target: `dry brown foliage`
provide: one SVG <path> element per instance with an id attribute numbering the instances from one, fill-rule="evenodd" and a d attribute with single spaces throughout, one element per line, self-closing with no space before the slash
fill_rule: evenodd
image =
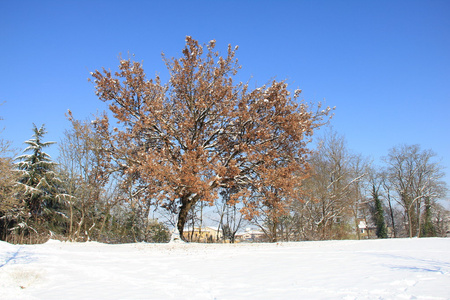
<path id="1" fill-rule="evenodd" d="M 227 55 L 223 58 L 215 50 L 215 40 L 204 46 L 188 36 L 180 59 L 162 57 L 170 74 L 170 80 L 164 85 L 158 76 L 148 80 L 141 63 L 122 59 L 118 71 L 113 73 L 108 70 L 96 71 L 92 74 L 96 88 L 96 93 L 101 100 L 110 103 L 109 107 L 117 123 L 117 128 L 112 125 L 106 114 L 96 121 L 96 128 L 108 145 L 104 149 L 123 175 L 139 179 L 145 188 L 140 190 L 178 214 L 178 230 L 182 232 L 188 211 L 198 201 L 213 203 L 220 188 L 238 188 L 239 192 L 234 195 L 233 202 L 245 201 L 243 212 L 250 219 L 263 207 L 273 211 L 283 210 L 282 202 L 295 195 L 300 181 L 307 175 L 308 168 L 305 158 L 309 152 L 306 146 L 315 128 L 321 125 L 324 118 L 329 115 L 330 109 L 311 111 L 307 104 L 298 100 L 300 89 L 292 95 L 285 81 L 273 81 L 269 84 L 253 89 L 241 82 L 235 83 L 233 79 L 240 67 L 235 56 L 237 47 L 228 46 Z"/>

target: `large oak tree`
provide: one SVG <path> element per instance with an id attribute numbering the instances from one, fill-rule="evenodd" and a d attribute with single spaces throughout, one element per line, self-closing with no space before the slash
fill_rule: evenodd
<path id="1" fill-rule="evenodd" d="M 314 129 L 322 124 L 330 109 L 312 111 L 306 103 L 299 101 L 300 89 L 291 94 L 285 81 L 274 81 L 258 88 L 251 89 L 248 84 L 233 81 L 239 67 L 235 54 L 237 47 L 228 46 L 227 54 L 223 57 L 216 52 L 214 39 L 204 46 L 188 36 L 181 57 L 169 59 L 163 56 L 169 75 L 168 83 L 163 84 L 158 76 L 148 80 L 141 63 L 121 58 L 118 72 L 113 72 L 105 69 L 92 73 L 98 97 L 109 104 L 109 108 L 117 122 L 116 128 L 106 114 L 95 122 L 97 130 L 109 144 L 103 149 L 119 171 L 127 178 L 134 178 L 135 193 L 151 198 L 178 214 L 178 230 L 182 234 L 188 212 L 199 200 L 213 203 L 221 189 L 232 188 L 237 191 L 229 203 L 244 201 L 243 213 L 250 219 L 257 211 L 256 207 L 263 205 L 272 209 L 280 208 L 279 203 L 296 195 L 300 180 L 304 178 L 308 169 L 305 159 L 309 151 L 307 146 Z"/>

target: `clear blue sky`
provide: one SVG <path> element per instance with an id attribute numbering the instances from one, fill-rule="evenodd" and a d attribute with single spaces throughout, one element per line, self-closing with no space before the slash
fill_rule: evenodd
<path id="1" fill-rule="evenodd" d="M 204 43 L 214 38 L 222 50 L 228 44 L 239 45 L 238 58 L 243 67 L 239 76 L 244 81 L 251 77 L 254 84 L 262 85 L 272 78 L 287 79 L 293 89 L 301 88 L 307 101 L 324 101 L 328 105 L 337 107 L 332 122 L 334 129 L 345 136 L 351 150 L 378 161 L 391 148 L 402 143 L 419 144 L 424 148 L 433 150 L 441 157 L 447 173 L 446 181 L 450 183 L 450 1 L 186 1 L 43 1 L 0 1 L 0 102 L 6 102 L 0 108 L 2 137 L 13 141 L 15 148 L 23 149 L 23 142 L 31 137 L 32 123 L 46 124 L 48 131 L 47 140 L 59 141 L 63 133 L 70 125 L 65 116 L 67 109 L 71 109 L 76 117 L 84 119 L 106 106 L 95 97 L 93 84 L 88 82 L 89 72 L 103 67 L 116 69 L 119 55 L 135 54 L 135 59 L 143 62 L 147 74 L 152 77 L 157 71 L 163 77 L 167 74 L 160 55 L 163 50 L 168 56 L 179 56 L 184 45 L 185 36 L 190 35 Z M 56 158 L 58 149 L 55 145 L 49 152 Z"/>

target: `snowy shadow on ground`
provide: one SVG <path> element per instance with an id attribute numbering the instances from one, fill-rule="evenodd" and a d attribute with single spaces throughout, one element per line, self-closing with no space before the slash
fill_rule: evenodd
<path id="1" fill-rule="evenodd" d="M 396 270 L 403 270 L 415 272 L 439 273 L 442 274 L 450 274 L 450 262 L 441 261 L 432 259 L 422 259 L 404 255 L 384 254 L 372 254 L 380 258 L 386 258 L 393 259 L 399 262 L 399 264 L 383 264 L 387 267 Z M 404 261 L 404 264 L 401 264 L 401 261 Z"/>
<path id="2" fill-rule="evenodd" d="M 422 267 L 410 266 L 390 265 L 392 266 L 389 266 L 391 269 L 404 270 L 415 272 L 428 272 L 433 273 L 448 274 L 449 272 L 442 268 L 437 266 Z"/>
<path id="3" fill-rule="evenodd" d="M 0 268 L 1 268 L 9 264 L 27 264 L 31 262 L 36 261 L 35 260 L 30 253 L 23 250 L 23 247 L 19 247 L 16 251 L 11 251 L 4 253 L 0 253 Z"/>

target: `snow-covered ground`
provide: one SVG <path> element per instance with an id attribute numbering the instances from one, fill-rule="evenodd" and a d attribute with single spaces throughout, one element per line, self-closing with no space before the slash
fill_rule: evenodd
<path id="1" fill-rule="evenodd" d="M 42 245 L 12 245 L 0 241 L 0 299 L 218 299 L 450 299 L 450 239 L 401 239 L 354 241 L 332 241 L 267 244 L 143 244 L 108 245 L 97 243 L 66 243 L 52 240 Z"/>

